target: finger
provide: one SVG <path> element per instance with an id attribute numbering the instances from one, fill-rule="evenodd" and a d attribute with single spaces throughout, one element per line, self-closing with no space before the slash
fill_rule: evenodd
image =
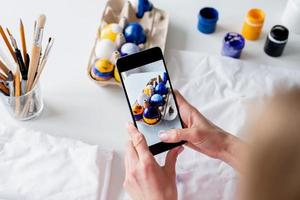
<path id="1" fill-rule="evenodd" d="M 168 152 L 166 158 L 165 165 L 165 169 L 168 173 L 175 174 L 175 170 L 177 158 L 178 156 L 178 155 L 185 149 L 181 146 L 178 147 L 173 149 Z"/>
<path id="2" fill-rule="evenodd" d="M 131 137 L 133 144 L 134 147 L 137 153 L 139 159 L 147 157 L 150 155 L 151 155 L 151 153 L 146 142 L 145 138 L 137 129 L 132 123 L 128 123 L 127 128 L 128 131 Z"/>
<path id="3" fill-rule="evenodd" d="M 159 137 L 162 142 L 171 143 L 179 142 L 184 140 L 187 141 L 193 142 L 198 136 L 198 130 L 194 128 L 185 128 L 183 129 L 174 129 L 163 131 L 162 131 L 159 133 Z"/>
<path id="4" fill-rule="evenodd" d="M 127 145 L 127 147 L 125 159 L 127 163 L 127 166 L 129 170 L 136 166 L 136 165 L 138 162 L 138 156 L 136 151 L 132 143 L 132 141 L 129 141 Z"/>
<path id="5" fill-rule="evenodd" d="M 191 114 L 194 109 L 195 111 L 195 108 L 180 94 L 178 90 L 174 90 L 175 97 L 178 105 L 178 109 L 181 117 L 185 125 L 189 127 L 190 123 L 191 125 L 190 118 Z"/>

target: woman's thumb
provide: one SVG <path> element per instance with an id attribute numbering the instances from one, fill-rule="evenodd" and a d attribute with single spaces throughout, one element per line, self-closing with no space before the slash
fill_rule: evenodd
<path id="1" fill-rule="evenodd" d="M 177 147 L 171 150 L 167 153 L 165 164 L 165 170 L 166 170 L 170 173 L 175 173 L 175 168 L 178 155 L 184 150 L 183 146 L 178 146 L 180 147 Z"/>

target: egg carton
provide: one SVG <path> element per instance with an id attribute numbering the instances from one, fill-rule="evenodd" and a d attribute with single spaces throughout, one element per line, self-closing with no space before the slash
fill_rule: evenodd
<path id="1" fill-rule="evenodd" d="M 97 58 L 95 53 L 95 49 L 98 41 L 101 30 L 105 25 L 112 23 L 120 23 L 121 20 L 126 18 L 126 22 L 139 22 L 143 27 L 147 36 L 147 40 L 145 44 L 140 46 L 143 49 L 147 49 L 153 47 L 160 47 L 164 52 L 166 42 L 168 29 L 169 19 L 169 15 L 164 11 L 153 6 L 153 8 L 151 11 L 145 12 L 143 18 L 137 18 L 135 9 L 133 5 L 129 1 L 125 0 L 108 0 L 104 9 L 100 24 L 98 28 L 96 37 L 89 60 L 87 70 L 88 75 L 90 79 L 100 86 L 114 85 L 121 86 L 121 83 L 117 82 L 113 76 L 110 80 L 101 81 L 94 79 L 91 74 L 91 70 Z"/>
<path id="2" fill-rule="evenodd" d="M 160 112 L 161 116 L 160 120 L 156 123 L 152 125 L 146 123 L 143 119 L 137 120 L 136 121 L 144 124 L 150 126 L 157 125 L 163 120 L 171 121 L 175 119 L 176 118 L 178 114 L 174 98 L 170 89 L 170 87 L 166 87 L 168 88 L 168 93 L 162 96 L 164 100 L 165 104 L 159 107 L 158 108 Z M 156 85 L 153 83 L 158 82 L 159 82 L 160 77 L 158 78 L 154 78 L 149 81 L 146 85 L 146 87 L 149 85 Z M 137 99 L 133 105 L 139 104 Z M 144 92 L 143 90 L 142 92 Z"/>

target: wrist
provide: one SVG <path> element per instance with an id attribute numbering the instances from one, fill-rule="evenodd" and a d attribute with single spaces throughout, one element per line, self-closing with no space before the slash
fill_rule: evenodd
<path id="1" fill-rule="evenodd" d="M 245 149 L 245 145 L 244 142 L 237 137 L 229 133 L 225 132 L 224 133 L 225 137 L 223 145 L 224 145 L 222 149 L 223 149 L 221 153 L 220 152 L 220 157 L 219 159 L 225 162 L 236 170 L 239 171 L 241 170 L 241 156 L 243 153 Z"/>

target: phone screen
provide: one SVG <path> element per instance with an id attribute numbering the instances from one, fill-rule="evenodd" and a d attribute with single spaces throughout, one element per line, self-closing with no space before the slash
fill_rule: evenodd
<path id="1" fill-rule="evenodd" d="M 138 129 L 142 133 L 143 133 L 149 146 L 156 144 L 161 142 L 159 138 L 159 132 L 165 130 L 182 128 L 182 126 L 179 114 L 171 87 L 169 76 L 164 65 L 164 60 L 158 60 L 151 63 L 146 64 L 120 73 L 122 77 L 124 88 L 127 95 L 133 116 Z"/>

